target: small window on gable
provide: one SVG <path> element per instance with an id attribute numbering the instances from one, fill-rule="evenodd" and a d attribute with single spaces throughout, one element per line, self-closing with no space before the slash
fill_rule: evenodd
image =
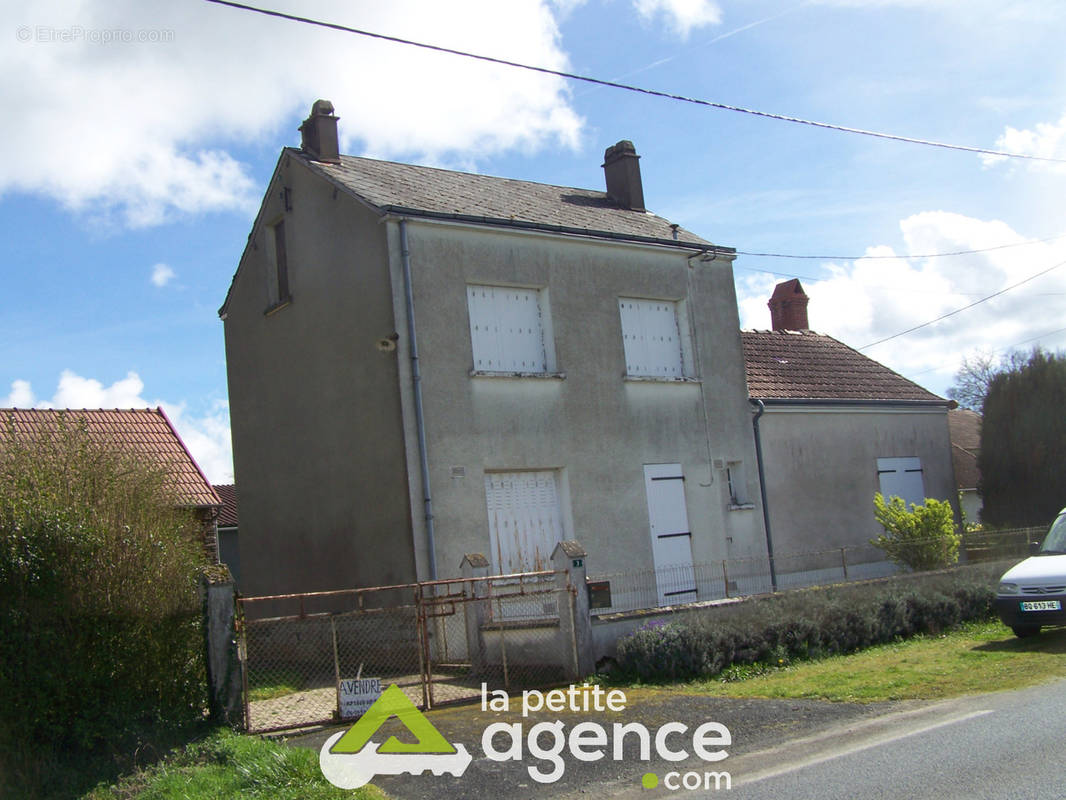
<path id="1" fill-rule="evenodd" d="M 619 306 L 627 376 L 680 380 L 687 376 L 684 341 L 679 324 L 679 303 L 675 301 L 628 298 L 619 298 Z"/>
<path id="2" fill-rule="evenodd" d="M 746 507 L 752 505 L 748 490 L 747 470 L 743 462 L 728 462 L 726 473 L 730 497 L 730 505 L 736 507 Z"/>
<path id="3" fill-rule="evenodd" d="M 467 290 L 469 318 L 474 371 L 487 373 L 530 374 L 544 374 L 554 369 L 553 349 L 549 340 L 545 293 L 539 289 L 501 287 L 484 285 L 468 285 Z"/>
<path id="4" fill-rule="evenodd" d="M 271 295 L 270 299 L 272 308 L 283 304 L 291 300 L 288 271 L 286 234 L 284 218 L 270 226 L 271 247 L 272 261 L 271 267 L 273 272 L 270 289 Z"/>

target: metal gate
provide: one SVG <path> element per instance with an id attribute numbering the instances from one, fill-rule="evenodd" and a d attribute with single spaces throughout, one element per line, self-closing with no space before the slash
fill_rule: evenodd
<path id="1" fill-rule="evenodd" d="M 238 642 L 242 674 L 245 728 L 251 732 L 277 731 L 340 722 L 341 690 L 351 680 L 379 678 L 383 687 L 395 683 L 421 709 L 479 698 L 483 681 L 493 689 L 538 688 L 560 683 L 577 676 L 577 656 L 574 632 L 574 589 L 566 572 L 546 571 L 335 591 L 238 598 Z"/>

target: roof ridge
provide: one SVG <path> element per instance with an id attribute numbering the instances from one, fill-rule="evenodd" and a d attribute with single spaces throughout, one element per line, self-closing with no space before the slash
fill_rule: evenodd
<path id="1" fill-rule="evenodd" d="M 494 180 L 520 183 L 592 193 L 608 197 L 606 190 L 598 190 L 566 185 L 505 176 L 423 164 L 399 161 L 383 158 L 376 158 L 368 156 L 359 156 L 341 153 L 340 158 L 380 164 L 386 164 L 398 167 L 405 168 L 432 170 L 437 172 L 483 178 Z M 319 166 L 338 166 L 310 158 L 306 151 L 296 147 L 286 146 L 284 150 L 290 151 L 302 159 Z"/>

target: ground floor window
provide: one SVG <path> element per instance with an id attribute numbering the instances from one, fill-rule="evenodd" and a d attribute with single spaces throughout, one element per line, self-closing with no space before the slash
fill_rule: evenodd
<path id="1" fill-rule="evenodd" d="M 567 539 L 562 511 L 559 470 L 537 470 L 539 471 L 488 472 L 485 476 L 486 498 L 490 538 L 492 568 L 497 575 L 551 569 L 551 556 L 558 542 Z"/>

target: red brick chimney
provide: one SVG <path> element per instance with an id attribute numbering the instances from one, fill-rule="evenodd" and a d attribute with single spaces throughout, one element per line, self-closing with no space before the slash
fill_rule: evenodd
<path id="1" fill-rule="evenodd" d="M 809 326 L 807 309 L 809 300 L 798 279 L 792 279 L 776 285 L 768 305 L 771 312 L 772 327 L 773 331 L 788 330 L 808 330 Z"/>
<path id="2" fill-rule="evenodd" d="M 623 140 L 610 147 L 605 152 L 603 168 L 605 172 L 606 188 L 608 196 L 627 210 L 645 211 L 642 183 L 639 165 L 639 157 L 632 142 L 628 140 Z"/>

